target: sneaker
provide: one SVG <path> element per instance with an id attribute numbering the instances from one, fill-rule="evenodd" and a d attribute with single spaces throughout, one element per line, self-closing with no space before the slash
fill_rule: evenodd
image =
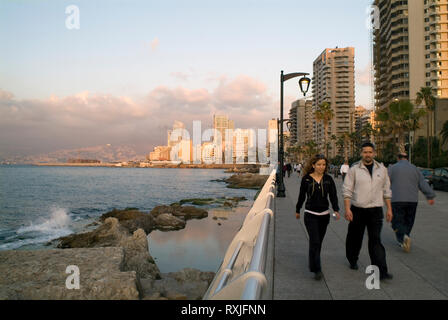
<path id="1" fill-rule="evenodd" d="M 322 276 L 322 272 L 318 271 L 320 272 L 315 272 L 315 274 L 314 279 L 317 280 L 321 280 L 323 275 Z"/>
<path id="2" fill-rule="evenodd" d="M 405 252 L 409 253 L 411 248 L 411 241 L 410 236 L 409 238 L 406 234 L 404 237 L 403 246 L 402 246 Z"/>
<path id="3" fill-rule="evenodd" d="M 380 280 L 389 280 L 393 279 L 393 275 L 389 273 L 385 273 L 387 274 L 381 274 L 380 276 Z"/>

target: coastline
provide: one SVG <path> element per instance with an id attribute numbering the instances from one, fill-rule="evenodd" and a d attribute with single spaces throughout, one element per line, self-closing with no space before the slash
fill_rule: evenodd
<path id="1" fill-rule="evenodd" d="M 54 163 L 33 163 L 30 165 L 37 166 L 72 167 L 102 167 L 125 168 L 156 168 L 179 169 L 217 169 L 250 170 L 259 170 L 259 168 L 265 166 L 261 164 L 167 164 L 169 163 L 161 164 L 157 164 L 137 163 L 133 164 L 103 163 L 60 163 L 56 162 Z"/>
<path id="2" fill-rule="evenodd" d="M 65 245 L 59 249 L 51 248 L 44 250 L 17 251 L 13 250 L 0 252 L 4 264 L 3 280 L 0 276 L 1 291 L 0 295 L 1 299 L 160 299 L 200 299 L 207 289 L 214 276 L 214 272 L 206 272 L 190 268 L 185 268 L 177 272 L 161 273 L 149 252 L 151 251 L 147 238 L 157 223 L 160 231 L 171 231 L 184 227 L 187 220 L 207 217 L 207 213 L 179 212 L 184 203 L 196 204 L 203 201 L 206 206 L 211 199 L 185 199 L 167 206 L 162 206 L 148 214 L 136 212 L 131 222 L 126 215 L 103 215 L 104 221 L 86 237 L 80 236 L 81 240 L 88 240 L 81 245 Z M 80 267 L 87 282 L 80 292 L 72 291 L 67 293 L 63 281 L 67 276 L 58 275 L 70 260 L 70 256 L 76 257 L 76 262 Z M 211 203 L 220 204 L 219 208 L 233 209 L 238 207 L 238 201 L 252 200 L 234 198 L 235 203 L 229 198 L 216 198 Z M 97 278 L 95 267 L 104 263 L 111 273 L 104 273 L 102 280 Z M 86 289 L 98 286 L 103 280 L 107 285 L 108 289 L 93 295 Z M 218 213 L 213 215 L 214 224 L 219 225 L 228 219 Z M 24 282 L 17 277 L 22 273 L 31 274 L 30 278 Z M 31 270 L 27 262 L 32 256 L 34 261 Z M 46 270 L 47 278 L 36 270 Z M 95 244 L 92 239 L 101 241 Z M 11 282 L 10 278 L 19 280 Z M 206 207 L 206 211 L 214 209 Z"/>

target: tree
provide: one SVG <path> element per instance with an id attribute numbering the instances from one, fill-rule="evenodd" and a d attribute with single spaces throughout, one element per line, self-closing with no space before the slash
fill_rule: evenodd
<path id="1" fill-rule="evenodd" d="M 371 123 L 368 123 L 364 126 L 363 126 L 360 132 L 361 138 L 365 138 L 364 137 L 368 140 L 366 141 L 371 141 L 371 136 L 373 135 L 374 131 L 373 127 L 372 127 Z"/>
<path id="2" fill-rule="evenodd" d="M 307 159 L 311 158 L 312 157 L 316 154 L 318 153 L 318 151 L 317 144 L 313 141 L 307 141 L 304 146 L 303 149 L 303 151 Z"/>
<path id="3" fill-rule="evenodd" d="M 334 118 L 334 114 L 330 103 L 326 102 L 323 102 L 317 109 L 315 113 L 316 121 L 319 122 L 323 122 L 324 128 L 324 137 L 325 155 L 328 159 L 328 144 L 327 146 L 328 138 L 328 130 L 329 122 Z"/>
<path id="4" fill-rule="evenodd" d="M 448 119 L 444 124 L 440 133 L 442 140 L 442 145 L 444 145 L 447 141 L 448 143 Z"/>
<path id="5" fill-rule="evenodd" d="M 419 119 L 420 117 L 424 115 L 425 111 L 423 110 L 414 111 L 414 105 L 408 100 L 399 100 L 401 101 L 396 101 L 390 104 L 388 108 L 377 113 L 377 120 L 381 122 L 381 130 L 387 135 L 392 135 L 395 144 L 395 139 L 398 140 L 398 146 L 399 152 L 405 152 L 405 141 L 406 135 Z"/>
<path id="6" fill-rule="evenodd" d="M 430 131 L 432 124 L 432 116 L 435 106 L 435 102 L 436 98 L 433 95 L 433 88 L 429 87 L 422 87 L 417 94 L 416 100 L 416 104 L 419 105 L 424 102 L 427 113 L 427 140 L 429 141 L 428 145 L 427 158 L 427 167 L 429 168 L 431 165 L 431 136 Z"/>

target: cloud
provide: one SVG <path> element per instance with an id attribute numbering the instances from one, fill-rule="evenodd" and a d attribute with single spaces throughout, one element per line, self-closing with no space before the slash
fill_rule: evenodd
<path id="1" fill-rule="evenodd" d="M 370 64 L 369 66 L 368 64 L 366 67 L 360 70 L 356 71 L 356 83 L 357 85 L 366 86 L 370 86 L 371 70 Z"/>
<path id="2" fill-rule="evenodd" d="M 88 147 L 107 143 L 136 145 L 139 152 L 150 152 L 153 146 L 166 143 L 166 131 L 171 128 L 175 120 L 180 120 L 186 125 L 187 129 L 191 128 L 193 121 L 201 120 L 203 130 L 211 126 L 213 114 L 224 114 L 229 116 L 238 128 L 267 128 L 267 122 L 272 116 L 271 112 L 277 109 L 263 82 L 245 75 L 241 75 L 233 79 L 221 77 L 215 88 L 210 90 L 204 88 L 190 89 L 180 86 L 172 88 L 165 86 L 156 87 L 141 98 L 94 93 L 87 91 L 64 97 L 53 95 L 46 99 L 18 99 L 10 92 L 0 89 L 0 156 L 11 154 L 27 155 L 58 150 L 64 148 Z"/>
<path id="3" fill-rule="evenodd" d="M 150 46 L 151 44 L 151 49 L 152 51 L 156 51 L 158 49 L 159 45 L 160 42 L 158 38 L 157 37 L 152 40 Z"/>

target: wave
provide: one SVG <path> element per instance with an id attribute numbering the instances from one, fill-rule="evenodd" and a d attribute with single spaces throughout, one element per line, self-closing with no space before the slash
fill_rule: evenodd
<path id="1" fill-rule="evenodd" d="M 26 245 L 33 245 L 47 242 L 60 237 L 73 233 L 70 227 L 72 220 L 67 209 L 56 207 L 50 208 L 50 215 L 47 219 L 41 220 L 36 223 L 32 223 L 28 226 L 22 226 L 15 232 L 15 236 L 11 236 L 5 239 L 9 242 L 0 245 L 0 250 L 10 250 L 19 248 Z"/>
<path id="2" fill-rule="evenodd" d="M 68 227 L 72 221 L 68 214 L 67 209 L 59 208 L 51 208 L 51 214 L 50 218 L 45 220 L 41 223 L 36 225 L 32 224 L 26 227 L 22 227 L 17 230 L 17 234 L 21 234 L 29 232 L 54 233 L 53 232 L 60 230 L 68 229 Z"/>

